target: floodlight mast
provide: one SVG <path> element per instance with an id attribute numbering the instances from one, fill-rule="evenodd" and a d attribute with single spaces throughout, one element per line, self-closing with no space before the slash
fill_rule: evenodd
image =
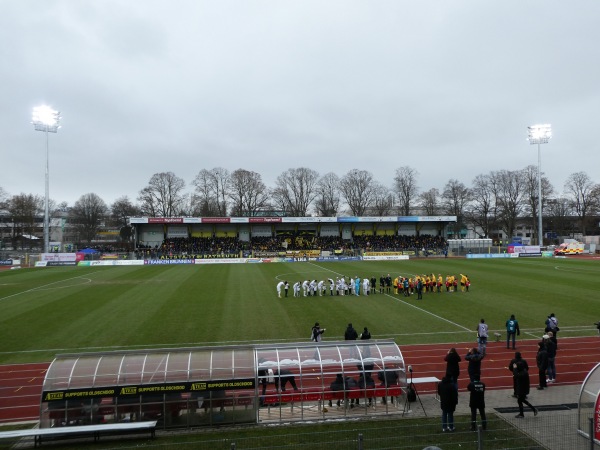
<path id="1" fill-rule="evenodd" d="M 45 194 L 44 217 L 44 253 L 49 253 L 49 142 L 48 133 L 56 133 L 60 127 L 59 123 L 60 119 L 60 112 L 53 110 L 50 106 L 45 106 L 34 107 L 32 115 L 32 123 L 36 131 L 41 131 L 45 132 L 46 138 L 46 156 L 45 179 Z"/>
<path id="2" fill-rule="evenodd" d="M 551 128 L 551 124 L 539 124 L 528 127 L 528 139 L 531 145 L 537 144 L 538 148 L 538 243 L 541 247 L 543 244 L 542 213 L 542 199 L 541 176 L 541 152 L 540 145 L 548 143 L 552 136 Z"/>

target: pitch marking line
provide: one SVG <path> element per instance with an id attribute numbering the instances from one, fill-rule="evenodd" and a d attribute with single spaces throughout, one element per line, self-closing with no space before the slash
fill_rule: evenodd
<path id="1" fill-rule="evenodd" d="M 6 300 L 20 295 L 41 290 L 52 289 L 58 289 L 71 287 L 80 285 L 82 284 L 77 284 L 65 286 L 60 286 L 54 287 L 54 285 L 68 281 L 72 280 L 76 280 L 80 279 L 85 281 L 87 285 L 92 282 L 91 278 L 81 276 L 77 276 L 63 280 L 61 280 L 51 283 L 22 291 L 5 297 L 0 298 L 0 301 Z"/>

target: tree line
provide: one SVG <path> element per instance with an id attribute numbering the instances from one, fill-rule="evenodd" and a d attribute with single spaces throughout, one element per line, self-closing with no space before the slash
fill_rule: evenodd
<path id="1" fill-rule="evenodd" d="M 353 169 L 341 177 L 332 172 L 321 175 L 315 170 L 304 167 L 288 169 L 278 176 L 273 187 L 267 187 L 259 173 L 243 169 L 231 172 L 221 167 L 200 170 L 187 188 L 186 181 L 171 172 L 156 173 L 138 193 L 135 202 L 125 195 L 109 205 L 96 193 L 84 194 L 73 204 L 50 202 L 51 216 L 64 215 L 86 241 L 90 242 L 102 226 L 126 227 L 128 217 L 138 216 L 161 217 L 247 217 L 261 215 L 308 216 L 333 217 L 341 215 L 368 216 L 452 215 L 457 217 L 456 230 L 470 229 L 479 237 L 491 237 L 495 230 L 501 230 L 508 236 L 514 236 L 517 225 L 527 220 L 535 231 L 538 213 L 538 187 L 537 166 L 530 165 L 520 170 L 501 170 L 475 176 L 469 187 L 457 179 L 450 179 L 441 191 L 435 188 L 421 190 L 418 185 L 419 172 L 408 166 L 397 168 L 391 185 L 383 185 L 370 171 Z M 576 172 L 569 176 L 559 196 L 546 176 L 542 176 L 542 210 L 546 229 L 561 235 L 570 234 L 574 218 L 582 235 L 598 229 L 596 217 L 600 209 L 600 186 L 584 172 Z M 3 221 L 10 221 L 21 233 L 28 233 L 38 226 L 35 222 L 44 212 L 44 198 L 24 193 L 11 196 L 0 186 L 0 209 L 4 210 Z"/>

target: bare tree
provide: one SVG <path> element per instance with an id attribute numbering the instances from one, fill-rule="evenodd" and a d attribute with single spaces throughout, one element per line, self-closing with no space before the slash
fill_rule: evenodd
<path id="1" fill-rule="evenodd" d="M 127 226 L 129 218 L 134 217 L 141 215 L 141 211 L 139 207 L 131 202 L 128 196 L 122 196 L 115 200 L 110 207 L 111 219 L 115 225 L 120 227 Z"/>
<path id="2" fill-rule="evenodd" d="M 80 234 L 81 238 L 87 243 L 91 243 L 107 216 L 109 210 L 105 202 L 95 193 L 89 193 L 81 196 L 70 210 L 70 219 L 73 225 Z"/>
<path id="3" fill-rule="evenodd" d="M 440 208 L 440 194 L 438 189 L 433 188 L 429 190 L 424 192 L 419 195 L 418 201 L 426 216 L 434 216 L 439 214 Z"/>
<path id="4" fill-rule="evenodd" d="M 471 190 L 472 196 L 471 200 L 465 209 L 465 220 L 468 225 L 479 237 L 486 238 L 490 237 L 492 230 L 496 227 L 497 221 L 496 196 L 497 191 L 495 185 L 495 180 L 493 176 L 489 174 L 487 175 L 477 175 L 473 182 Z"/>
<path id="5" fill-rule="evenodd" d="M 285 212 L 289 215 L 295 217 L 303 217 L 307 216 L 309 208 L 317 195 L 316 190 L 319 174 L 314 170 L 307 168 L 298 168 L 294 169 L 289 169 L 278 176 L 275 187 L 272 191 L 271 196 L 275 205 Z"/>
<path id="6" fill-rule="evenodd" d="M 471 192 L 464 184 L 455 179 L 450 179 L 446 184 L 442 196 L 445 211 L 449 214 L 457 216 L 457 221 L 455 225 L 456 234 L 459 237 L 465 221 L 464 214 L 465 207 L 468 203 L 471 197 Z"/>
<path id="7" fill-rule="evenodd" d="M 114 201 L 110 208 L 110 216 L 112 222 L 119 227 L 119 233 L 120 237 L 123 242 L 129 242 L 133 234 L 132 228 L 128 223 L 129 218 L 141 215 L 141 211 L 139 207 L 131 202 L 127 196 L 122 196 Z"/>
<path id="8" fill-rule="evenodd" d="M 340 205 L 340 194 L 339 189 L 340 181 L 337 175 L 333 172 L 329 172 L 321 177 L 317 183 L 316 190 L 316 196 L 314 204 L 317 215 L 323 217 L 335 217 L 338 213 Z"/>
<path id="9" fill-rule="evenodd" d="M 152 217 L 173 217 L 179 214 L 182 208 L 182 204 L 185 200 L 183 192 L 185 185 L 184 180 L 178 177 L 172 172 L 155 173 L 149 181 L 149 185 L 140 191 L 138 199 L 142 213 Z"/>
<path id="10" fill-rule="evenodd" d="M 202 169 L 194 179 L 193 184 L 196 187 L 194 196 L 192 197 L 193 209 L 199 211 L 199 215 L 206 217 L 226 217 L 228 209 L 228 200 L 230 185 L 230 174 L 225 168 L 217 167 L 210 170 Z"/>
<path id="11" fill-rule="evenodd" d="M 548 200 L 547 208 L 547 212 L 550 223 L 550 229 L 559 236 L 569 235 L 572 230 L 572 221 L 569 219 L 574 215 L 570 199 L 563 197 L 560 197 Z M 559 243 L 556 239 L 555 244 Z"/>
<path id="12" fill-rule="evenodd" d="M 571 204 L 573 210 L 580 220 L 580 225 L 582 234 L 586 235 L 586 220 L 590 214 L 598 209 L 599 203 L 598 193 L 600 190 L 592 181 L 586 172 L 578 172 L 570 175 L 565 183 L 564 187 Z"/>
<path id="13" fill-rule="evenodd" d="M 246 217 L 254 216 L 268 204 L 268 191 L 262 180 L 261 175 L 255 172 L 242 169 L 238 169 L 231 174 L 231 189 L 229 195 L 232 205 L 232 209 L 231 213 L 233 216 Z"/>
<path id="14" fill-rule="evenodd" d="M 394 201 L 393 195 L 388 188 L 381 184 L 375 181 L 373 184 L 373 199 L 372 206 L 370 209 L 373 213 L 373 215 L 382 217 L 387 216 L 393 213 Z"/>
<path id="15" fill-rule="evenodd" d="M 12 219 L 13 225 L 12 236 L 13 248 L 17 246 L 16 238 L 20 235 L 34 236 L 34 231 L 37 227 L 36 222 L 36 218 L 42 214 L 44 209 L 44 200 L 42 197 L 22 193 L 7 200 L 7 210 Z M 24 240 L 21 238 L 21 248 L 23 249 Z"/>
<path id="16" fill-rule="evenodd" d="M 396 169 L 396 174 L 394 178 L 394 184 L 399 203 L 399 214 L 405 216 L 411 215 L 413 204 L 416 203 L 418 192 L 417 180 L 418 172 L 414 169 L 407 166 Z"/>
<path id="17" fill-rule="evenodd" d="M 6 191 L 1 187 L 0 188 L 0 209 L 4 209 L 7 207 L 8 195 Z"/>
<path id="18" fill-rule="evenodd" d="M 503 170 L 496 172 L 492 172 L 492 177 L 494 180 L 494 185 L 499 225 L 509 238 L 514 236 L 517 223 L 522 214 L 524 207 L 525 184 L 522 171 L 511 171 Z"/>
<path id="19" fill-rule="evenodd" d="M 353 169 L 348 172 L 340 181 L 340 191 L 347 204 L 352 214 L 356 216 L 363 216 L 367 210 L 371 205 L 375 197 L 375 186 L 372 174 L 368 171 Z"/>

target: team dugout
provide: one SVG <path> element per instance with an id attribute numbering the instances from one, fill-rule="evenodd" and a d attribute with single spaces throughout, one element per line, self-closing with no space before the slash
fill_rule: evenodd
<path id="1" fill-rule="evenodd" d="M 169 349 L 57 355 L 51 364 L 44 379 L 40 413 L 40 428 L 122 423 L 155 420 L 162 429 L 230 424 L 281 422 L 402 413 L 402 402 L 397 398 L 402 395 L 407 384 L 403 356 L 393 340 L 367 341 L 285 344 Z M 342 385 L 335 382 L 342 379 Z"/>
<path id="2" fill-rule="evenodd" d="M 129 222 L 134 229 L 134 240 L 137 256 L 144 259 L 180 257 L 196 258 L 211 257 L 225 258 L 282 256 L 291 252 L 301 253 L 307 256 L 328 256 L 323 254 L 355 254 L 359 252 L 394 252 L 401 251 L 416 254 L 432 254 L 444 252 L 447 247 L 447 237 L 457 216 L 392 216 L 388 217 L 310 217 L 298 218 L 294 217 L 206 218 L 130 218 Z"/>

